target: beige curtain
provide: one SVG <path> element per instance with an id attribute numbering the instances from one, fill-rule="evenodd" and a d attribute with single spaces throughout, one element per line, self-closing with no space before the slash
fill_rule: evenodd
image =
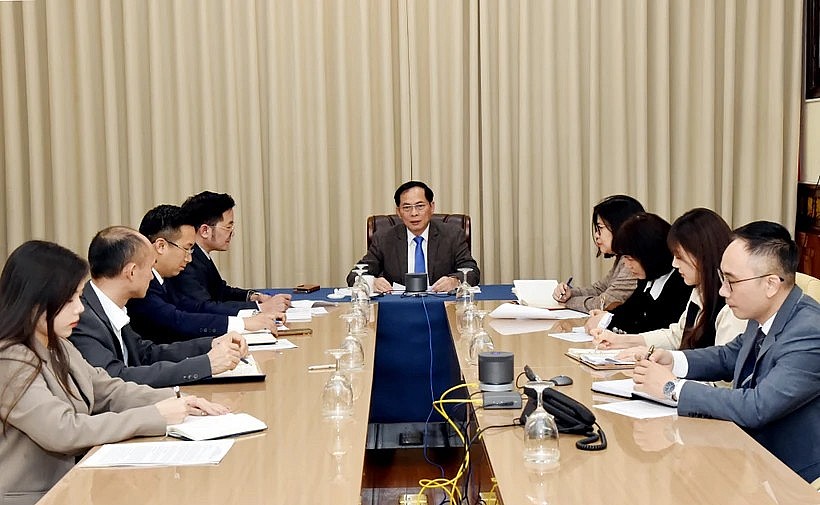
<path id="1" fill-rule="evenodd" d="M 239 286 L 286 286 L 305 281 L 339 286 L 352 263 L 364 252 L 364 220 L 368 214 L 391 212 L 394 187 L 411 177 L 428 181 L 436 192 L 437 210 L 473 215 L 473 246 L 486 282 L 507 282 L 520 277 L 564 277 L 572 273 L 582 283 L 599 275 L 605 266 L 594 258 L 589 232 L 590 207 L 607 194 L 626 191 L 669 220 L 698 204 L 716 209 L 734 226 L 761 217 L 793 226 L 800 104 L 802 2 L 581 0 L 577 1 L 355 0 L 324 1 L 136 0 L 0 2 L 0 256 L 29 238 L 47 238 L 83 253 L 93 233 L 110 223 L 137 226 L 144 211 L 160 203 L 176 203 L 203 189 L 230 192 L 238 202 L 239 231 L 229 253 L 215 255 L 224 275 Z"/>

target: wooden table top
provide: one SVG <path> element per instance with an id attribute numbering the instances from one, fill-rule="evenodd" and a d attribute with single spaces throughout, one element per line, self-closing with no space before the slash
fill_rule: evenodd
<path id="1" fill-rule="evenodd" d="M 269 427 L 265 432 L 239 437 L 221 464 L 214 466 L 94 469 L 74 467 L 39 503 L 45 504 L 104 504 L 189 503 L 222 505 L 232 503 L 275 503 L 282 504 L 359 503 L 365 450 L 375 343 L 375 318 L 370 322 L 367 337 L 363 338 L 365 357 L 365 370 L 352 374 L 356 396 L 353 419 L 339 424 L 324 419 L 321 414 L 321 392 L 331 372 L 307 372 L 308 365 L 333 363 L 333 359 L 325 354 L 326 348 L 339 347 L 345 335 L 345 322 L 338 317 L 346 311 L 345 303 L 325 315 L 314 317 L 311 323 L 288 324 L 289 328 L 309 326 L 313 331 L 312 336 L 293 336 L 288 338 L 299 348 L 279 352 L 267 351 L 252 352 L 260 367 L 267 375 L 265 382 L 204 385 L 181 387 L 184 393 L 195 394 L 229 406 L 236 412 L 246 412 L 265 421 Z"/>
<path id="2" fill-rule="evenodd" d="M 561 456 L 559 468 L 549 471 L 525 467 L 523 456 L 523 427 L 501 428 L 484 432 L 483 441 L 491 469 L 497 480 L 499 496 L 505 504 L 605 504 L 609 505 L 708 504 L 820 504 L 820 495 L 812 487 L 732 422 L 673 416 L 646 420 L 639 420 L 591 408 L 608 439 L 608 449 L 597 452 L 580 451 L 574 445 L 579 436 L 561 434 L 559 442 Z M 559 374 L 571 376 L 575 383 L 558 389 L 588 406 L 621 399 L 591 392 L 592 381 L 627 377 L 624 373 L 616 371 L 597 372 L 566 357 L 563 353 L 570 347 L 585 347 L 548 336 L 551 331 L 566 331 L 583 323 L 583 319 L 558 322 L 552 330 L 502 336 L 494 327 L 493 321 L 487 318 L 484 325 L 493 337 L 495 350 L 514 352 L 516 376 L 526 363 L 544 380 Z M 455 304 L 448 303 L 447 312 L 465 382 L 478 383 L 478 368 L 467 364 L 467 342 L 459 335 L 455 321 Z M 478 408 L 476 414 L 479 427 L 508 424 L 521 413 L 517 410 L 485 410 Z M 502 302 L 479 302 L 479 308 L 490 310 Z"/>

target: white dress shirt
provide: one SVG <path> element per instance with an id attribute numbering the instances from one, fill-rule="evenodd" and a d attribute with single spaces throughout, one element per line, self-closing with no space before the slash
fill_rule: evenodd
<path id="1" fill-rule="evenodd" d="M 116 337 L 122 351 L 123 361 L 128 367 L 128 351 L 123 340 L 121 331 L 124 326 L 130 323 L 130 318 L 127 314 L 127 309 L 124 307 L 120 307 L 115 303 L 91 281 L 91 286 L 100 301 L 101 305 L 113 328 Z"/>
<path id="2" fill-rule="evenodd" d="M 407 253 L 407 258 L 408 272 L 412 273 L 415 269 L 415 254 L 416 248 L 415 235 L 407 229 L 407 240 L 408 244 Z M 423 238 L 422 245 L 422 250 L 424 254 L 425 262 L 425 266 L 424 270 L 428 275 L 428 286 L 430 285 L 429 272 L 427 265 L 429 264 L 428 257 L 428 246 L 429 224 L 427 226 L 420 236 Z"/>

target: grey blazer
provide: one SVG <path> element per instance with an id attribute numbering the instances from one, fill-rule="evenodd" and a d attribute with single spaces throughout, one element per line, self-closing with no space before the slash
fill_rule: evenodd
<path id="1" fill-rule="evenodd" d="M 685 382 L 680 393 L 678 412 L 683 415 L 731 420 L 743 428 L 762 445 L 810 483 L 820 476 L 820 395 L 820 305 L 795 286 L 779 309 L 771 327 L 763 342 L 753 372 L 755 387 L 745 389 L 712 387 L 696 382 Z M 702 380 L 732 380 L 738 385 L 742 365 L 750 354 L 759 323 L 750 320 L 744 333 L 724 346 L 683 351 L 689 364 L 687 378 Z"/>
<path id="2" fill-rule="evenodd" d="M 474 286 L 479 283 L 480 273 L 477 263 L 470 253 L 463 230 L 456 226 L 431 220 L 429 224 L 427 255 L 428 275 L 431 285 L 441 277 L 453 274 L 461 278 L 458 268 L 472 268 L 473 270 L 468 276 L 469 283 Z M 407 230 L 403 223 L 374 235 L 368 250 L 360 262 L 368 265 L 367 273 L 376 277 L 383 277 L 392 283 L 404 284 L 404 274 L 408 272 L 407 251 Z M 347 278 L 348 285 L 352 285 L 355 280 L 355 273 L 350 273 Z"/>
<path id="3" fill-rule="evenodd" d="M 68 395 L 58 383 L 48 351 L 41 343 L 35 342 L 34 352 L 22 345 L 14 345 L 0 352 L 0 415 L 9 417 L 5 433 L 0 438 L 0 459 L 2 466 L 0 473 L 0 505 L 33 504 L 73 467 L 76 457 L 92 446 L 119 441 L 137 436 L 164 435 L 167 423 L 153 404 L 174 395 L 170 389 L 158 390 L 112 378 L 103 370 L 91 367 L 68 341 L 63 344 L 69 361 L 71 382 L 69 386 L 76 398 Z M 43 367 L 9 414 L 11 403 L 18 390 L 24 388 L 36 361 L 35 354 L 43 361 Z"/>
<path id="4" fill-rule="evenodd" d="M 81 298 L 85 310 L 80 317 L 79 323 L 72 333 L 69 339 L 91 365 L 103 368 L 112 376 L 120 377 L 125 380 L 156 387 L 164 387 L 194 381 L 212 376 L 210 362 L 206 354 L 211 348 L 212 336 L 168 344 L 156 344 L 149 340 L 144 339 L 127 325 L 122 330 L 123 341 L 128 351 L 129 363 L 124 363 L 121 349 L 112 325 L 104 311 L 99 299 L 89 281 L 85 286 Z"/>

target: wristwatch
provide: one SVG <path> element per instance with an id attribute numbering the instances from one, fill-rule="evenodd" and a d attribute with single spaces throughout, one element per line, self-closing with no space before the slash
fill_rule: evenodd
<path id="1" fill-rule="evenodd" d="M 672 380 L 666 382 L 663 387 L 663 393 L 666 399 L 673 401 L 677 401 L 677 396 L 675 393 L 677 385 L 680 380 L 676 379 Z"/>

